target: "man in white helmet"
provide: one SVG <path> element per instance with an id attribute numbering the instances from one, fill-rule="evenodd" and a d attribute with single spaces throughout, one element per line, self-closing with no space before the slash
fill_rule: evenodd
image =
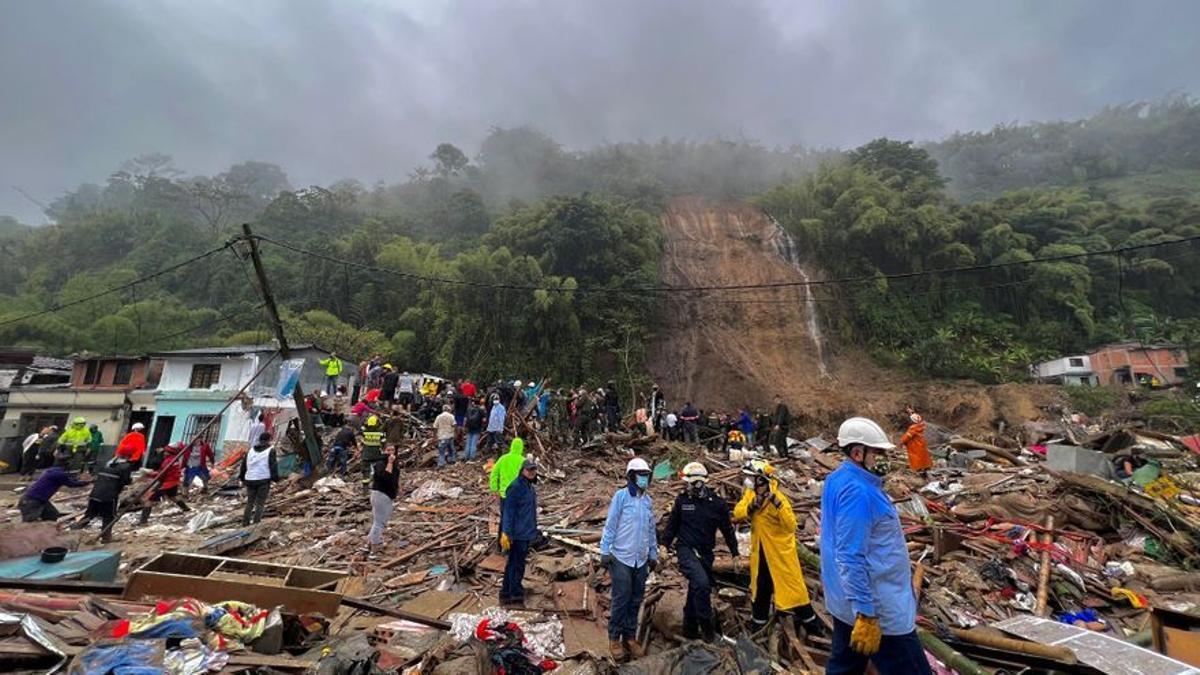
<path id="1" fill-rule="evenodd" d="M 827 479 L 822 493 L 820 546 L 822 579 L 827 609 L 835 618 L 830 661 L 826 665 L 827 675 L 864 673 L 869 660 L 881 675 L 931 673 L 915 628 L 916 602 L 913 592 L 909 556 L 897 511 L 882 487 L 882 477 L 876 473 L 876 460 L 894 446 L 877 422 L 856 416 L 845 421 L 838 431 L 838 443 L 848 458 Z"/>
<path id="2" fill-rule="evenodd" d="M 688 580 L 688 590 L 684 610 L 683 634 L 686 639 L 695 639 L 702 636 L 706 642 L 714 642 L 716 633 L 711 597 L 713 579 L 712 572 L 717 529 L 721 531 L 730 552 L 735 560 L 739 557 L 736 533 L 731 521 L 729 504 L 707 487 L 707 469 L 701 462 L 692 462 L 684 467 L 682 476 L 686 487 L 677 497 L 662 536 L 662 542 L 669 550 L 673 544 L 680 570 Z"/>
<path id="3" fill-rule="evenodd" d="M 611 604 L 608 630 L 612 657 L 620 662 L 627 652 L 636 659 L 645 654 L 644 649 L 636 640 L 639 612 L 643 600 L 647 576 L 657 567 L 657 541 L 653 508 L 648 492 L 651 473 L 650 467 L 644 459 L 636 457 L 628 462 L 626 470 L 627 484 L 614 494 L 607 516 L 600 545 L 601 565 L 608 569 L 611 581 Z"/>

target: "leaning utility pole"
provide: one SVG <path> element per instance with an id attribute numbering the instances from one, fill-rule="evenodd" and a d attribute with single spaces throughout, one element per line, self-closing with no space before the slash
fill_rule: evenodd
<path id="1" fill-rule="evenodd" d="M 253 236 L 249 223 L 243 223 L 244 239 L 248 242 L 251 258 L 267 312 L 279 344 L 279 351 L 284 362 L 290 358 L 290 351 L 283 327 L 273 295 L 270 289 L 260 255 L 257 241 Z M 293 398 L 297 411 L 314 475 L 319 474 L 322 466 L 321 452 L 313 422 L 305 403 L 301 383 L 299 379 L 293 390 Z M 250 439 L 252 446 L 258 439 Z"/>

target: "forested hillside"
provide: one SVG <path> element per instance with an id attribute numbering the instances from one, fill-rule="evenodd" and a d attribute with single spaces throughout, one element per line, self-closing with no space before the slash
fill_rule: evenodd
<path id="1" fill-rule="evenodd" d="M 473 158 L 449 143 L 435 147 L 429 163 L 400 184 L 366 186 L 354 181 L 296 189 L 280 166 L 244 162 L 214 176 L 186 176 L 161 154 L 128 161 L 102 185 L 83 185 L 48 205 L 56 225 L 31 229 L 14 222 L 0 222 L 0 343 L 36 345 L 60 354 L 83 350 L 136 353 L 218 342 L 233 344 L 268 340 L 255 286 L 237 246 L 95 300 L 79 301 L 220 247 L 249 222 L 262 241 L 267 268 L 293 340 L 314 341 L 352 357 L 380 352 L 410 368 L 485 376 L 546 374 L 565 382 L 634 376 L 667 298 L 643 289 L 659 284 L 660 212 L 669 196 L 696 194 L 719 200 L 755 199 L 794 234 L 810 265 L 826 279 L 869 278 L 817 287 L 823 318 L 842 346 L 865 345 L 882 361 L 922 374 L 995 381 L 1024 378 L 1026 365 L 1042 355 L 1079 350 L 1101 341 L 1132 337 L 1193 343 L 1200 334 L 1200 259 L 1195 242 L 1032 265 L 996 265 L 1158 243 L 1200 235 L 1200 192 L 1134 199 L 1097 187 L 1095 179 L 1136 178 L 1161 169 L 1186 170 L 1200 167 L 1199 108 L 1176 98 L 1151 106 L 1114 108 L 1084 122 L 998 128 L 986 134 L 962 134 L 925 149 L 884 138 L 847 153 L 770 149 L 745 141 L 622 143 L 574 153 L 529 128 L 494 129 Z M 892 279 L 883 277 L 970 266 L 987 269 Z"/>

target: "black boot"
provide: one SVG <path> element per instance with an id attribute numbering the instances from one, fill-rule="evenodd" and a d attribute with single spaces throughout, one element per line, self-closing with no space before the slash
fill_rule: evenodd
<path id="1" fill-rule="evenodd" d="M 796 608 L 793 615 L 795 629 L 798 634 L 802 633 L 805 638 L 818 637 L 825 637 L 828 632 L 826 627 L 810 605 L 802 605 Z"/>
<path id="2" fill-rule="evenodd" d="M 688 640 L 694 640 L 700 638 L 700 627 L 699 623 L 696 619 L 689 617 L 685 617 L 683 623 L 683 637 Z"/>
<path id="3" fill-rule="evenodd" d="M 701 621 L 700 624 L 703 642 L 711 644 L 716 642 L 717 631 L 716 618 L 714 617 L 706 621 Z"/>

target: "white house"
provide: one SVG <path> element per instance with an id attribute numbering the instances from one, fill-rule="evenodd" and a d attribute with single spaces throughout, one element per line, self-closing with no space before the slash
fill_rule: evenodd
<path id="1" fill-rule="evenodd" d="M 1033 368 L 1033 375 L 1038 381 L 1055 384 L 1088 386 L 1097 386 L 1099 381 L 1092 368 L 1089 356 L 1085 355 L 1064 357 L 1036 364 Z"/>
<path id="2" fill-rule="evenodd" d="M 216 423 L 210 425 L 204 435 L 219 455 L 250 444 L 249 434 L 253 422 L 261 413 L 270 429 L 280 431 L 297 415 L 291 394 L 280 396 L 279 387 L 283 364 L 273 344 L 179 350 L 154 355 L 164 361 L 163 372 L 155 396 L 157 415 L 150 436 L 150 447 L 158 447 L 173 442 L 190 440 L 209 424 L 234 394 L 248 383 L 261 368 L 263 372 L 248 386 L 239 401 L 230 406 Z M 307 344 L 292 348 L 292 359 L 303 359 L 298 386 L 305 392 L 324 388 L 325 375 L 318 361 L 330 353 Z M 345 366 L 342 379 L 346 380 L 353 369 Z"/>

